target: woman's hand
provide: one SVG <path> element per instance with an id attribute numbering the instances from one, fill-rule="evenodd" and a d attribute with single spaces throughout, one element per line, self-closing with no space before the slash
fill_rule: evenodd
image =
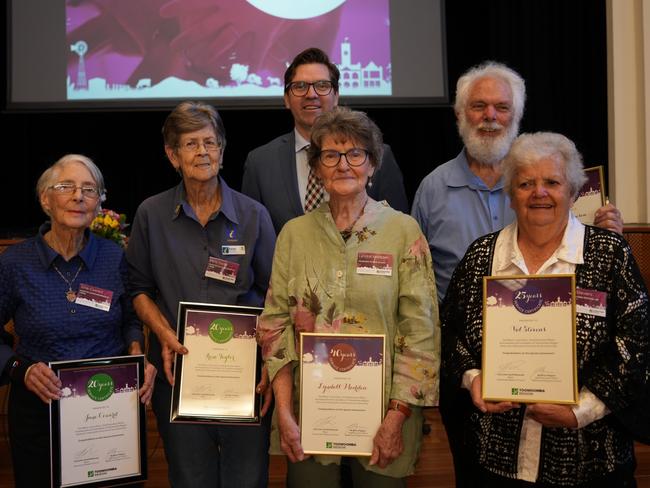
<path id="1" fill-rule="evenodd" d="M 149 327 L 152 332 L 155 333 L 161 345 L 161 352 L 165 376 L 172 387 L 174 383 L 172 371 L 172 366 L 175 358 L 175 354 L 188 354 L 188 349 L 181 344 L 177 339 L 175 331 L 170 327 L 169 323 L 156 304 L 146 294 L 142 293 L 133 298 L 133 304 L 136 312 L 140 320 Z"/>
<path id="2" fill-rule="evenodd" d="M 145 404 L 149 404 L 153 393 L 154 386 L 157 369 L 145 358 L 144 382 L 139 391 L 140 401 Z M 128 351 L 129 355 L 141 355 L 143 354 L 141 346 L 138 341 L 133 341 L 129 346 Z"/>
<path id="3" fill-rule="evenodd" d="M 161 346 L 161 353 L 163 361 L 163 367 L 165 375 L 170 385 L 174 386 L 174 381 L 172 369 L 176 354 L 186 354 L 190 351 L 178 341 L 176 334 L 171 328 L 166 328 L 156 333 Z"/>
<path id="4" fill-rule="evenodd" d="M 577 428 L 579 424 L 571 407 L 567 405 L 549 404 L 532 404 L 527 407 L 526 412 L 527 416 L 540 423 L 545 427 L 554 427 Z"/>
<path id="5" fill-rule="evenodd" d="M 266 363 L 262 369 L 261 379 L 256 388 L 256 393 L 263 395 L 264 398 L 261 410 L 260 409 L 260 414 L 263 418 L 270 407 L 273 396 L 273 391 L 270 385 L 269 377 L 267 368 Z"/>
<path id="6" fill-rule="evenodd" d="M 293 413 L 293 369 L 291 363 L 285 365 L 277 371 L 273 379 L 272 385 L 274 394 L 276 399 L 276 407 L 280 444 L 282 450 L 293 463 L 305 460 L 308 456 L 305 455 L 300 441 L 300 430 Z"/>
<path id="7" fill-rule="evenodd" d="M 302 461 L 308 458 L 304 453 L 300 440 L 300 430 L 292 412 L 287 409 L 280 409 L 277 416 L 280 441 L 280 445 L 282 450 L 287 456 L 292 463 Z"/>
<path id="8" fill-rule="evenodd" d="M 139 393 L 140 401 L 146 405 L 150 404 L 151 399 L 153 394 L 156 374 L 158 370 L 150 362 L 145 359 L 145 363 L 144 380 L 143 385 L 140 389 Z"/>
<path id="9" fill-rule="evenodd" d="M 385 468 L 401 454 L 404 447 L 402 437 L 402 427 L 406 417 L 403 413 L 393 410 L 389 410 L 382 423 L 373 440 L 373 449 L 369 464 L 373 465 L 377 464 L 381 468 Z"/>
<path id="10" fill-rule="evenodd" d="M 61 389 L 62 383 L 55 373 L 43 362 L 38 362 L 29 367 L 25 373 L 24 382 L 26 388 L 34 393 L 45 403 L 50 404 L 52 400 L 57 400 L 61 398 Z"/>
<path id="11" fill-rule="evenodd" d="M 484 413 L 503 413 L 514 408 L 519 408 L 520 404 L 511 402 L 487 402 L 483 400 L 481 392 L 482 388 L 481 377 L 479 373 L 473 380 L 471 386 L 471 391 L 470 391 L 472 400 L 475 406 Z"/>

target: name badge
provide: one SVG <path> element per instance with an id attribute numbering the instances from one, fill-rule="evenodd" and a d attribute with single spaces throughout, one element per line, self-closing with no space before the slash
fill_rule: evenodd
<path id="1" fill-rule="evenodd" d="M 239 264 L 211 256 L 210 255 L 207 267 L 205 272 L 205 276 L 214 279 L 230 283 L 235 283 L 239 267 Z"/>
<path id="2" fill-rule="evenodd" d="M 576 288 L 576 312 L 601 317 L 606 317 L 607 293 L 595 290 Z"/>
<path id="3" fill-rule="evenodd" d="M 356 270 L 357 274 L 375 275 L 392 276 L 393 260 L 392 254 L 388 253 L 359 252 L 357 256 L 357 266 Z"/>
<path id="4" fill-rule="evenodd" d="M 92 286 L 87 284 L 81 283 L 74 303 L 108 312 L 110 309 L 113 293 L 112 291 Z"/>
<path id="5" fill-rule="evenodd" d="M 223 245 L 221 248 L 222 255 L 245 255 L 245 246 L 243 245 Z"/>

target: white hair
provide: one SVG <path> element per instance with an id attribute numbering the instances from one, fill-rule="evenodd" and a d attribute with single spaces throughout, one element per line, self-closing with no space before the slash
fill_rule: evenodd
<path id="1" fill-rule="evenodd" d="M 503 64 L 492 61 L 487 61 L 479 65 L 473 67 L 467 71 L 458 79 L 456 87 L 456 95 L 454 109 L 458 115 L 465 109 L 470 91 L 475 82 L 485 78 L 495 78 L 506 82 L 509 86 L 511 90 L 513 98 L 513 122 L 518 125 L 523 116 L 525 105 L 526 96 L 525 81 L 517 72 Z"/>
<path id="2" fill-rule="evenodd" d="M 67 154 L 62 157 L 42 173 L 37 182 L 36 187 L 36 193 L 38 197 L 51 186 L 53 185 L 61 170 L 68 164 L 72 162 L 77 162 L 85 166 L 90 173 L 97 187 L 99 197 L 99 203 L 106 201 L 106 190 L 103 176 L 101 172 L 94 162 L 89 158 L 83 155 L 77 154 Z M 45 208 L 42 208 L 44 212 L 49 215 Z"/>
<path id="3" fill-rule="evenodd" d="M 587 179 L 583 166 L 582 157 L 573 142 L 561 134 L 549 132 L 524 133 L 517 137 L 503 163 L 504 189 L 512 197 L 512 183 L 521 167 L 532 165 L 544 158 L 560 157 L 564 166 L 564 174 L 570 189 L 571 197 L 575 198 Z"/>

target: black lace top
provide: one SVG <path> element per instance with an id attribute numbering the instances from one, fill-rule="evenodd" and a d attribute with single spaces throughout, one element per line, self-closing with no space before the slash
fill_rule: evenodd
<path id="1" fill-rule="evenodd" d="M 607 292 L 607 317 L 578 313 L 576 319 L 578 376 L 579 388 L 586 385 L 613 413 L 580 429 L 543 428 L 538 477 L 538 482 L 567 486 L 584 483 L 623 467 L 634 467 L 633 437 L 647 441 L 650 436 L 650 409 L 648 387 L 650 380 L 650 332 L 648 320 L 648 292 L 626 241 L 616 233 L 586 226 L 584 247 L 584 264 L 576 266 L 576 287 Z M 493 252 L 498 232 L 478 238 L 470 247 L 454 273 L 441 310 L 442 332 L 442 354 L 441 379 L 451 390 L 460 388 L 463 373 L 469 369 L 481 369 L 482 309 L 482 277 L 491 274 Z M 477 462 L 490 471 L 506 477 L 516 478 L 519 436 L 525 407 L 500 414 L 484 414 L 475 408 L 465 420 L 465 439 Z"/>

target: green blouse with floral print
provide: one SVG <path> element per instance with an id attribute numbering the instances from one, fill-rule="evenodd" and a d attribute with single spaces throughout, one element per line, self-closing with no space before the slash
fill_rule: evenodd
<path id="1" fill-rule="evenodd" d="M 388 476 L 403 477 L 413 473 L 421 442 L 422 413 L 419 407 L 437 405 L 440 356 L 440 332 L 435 284 L 428 244 L 414 219 L 391 208 L 386 203 L 369 200 L 360 219 L 354 225 L 351 236 L 346 243 L 336 227 L 327 202 L 311 213 L 292 220 L 285 225 L 277 240 L 271 278 L 264 309 L 258 325 L 258 338 L 271 379 L 287 363 L 299 364 L 299 332 L 386 334 L 385 405 L 391 398 L 404 401 L 412 406 L 413 415 L 403 425 L 404 452 L 385 469 L 368 465 L 368 458 L 359 458 L 360 462 L 369 469 Z M 357 272 L 358 253 L 379 253 L 392 255 L 392 276 L 361 274 Z M 294 409 L 298 411 L 299 368 L 294 370 Z M 280 453 L 279 437 L 274 427 L 271 438 L 271 453 Z M 340 461 L 338 456 L 315 456 L 322 465 Z"/>

